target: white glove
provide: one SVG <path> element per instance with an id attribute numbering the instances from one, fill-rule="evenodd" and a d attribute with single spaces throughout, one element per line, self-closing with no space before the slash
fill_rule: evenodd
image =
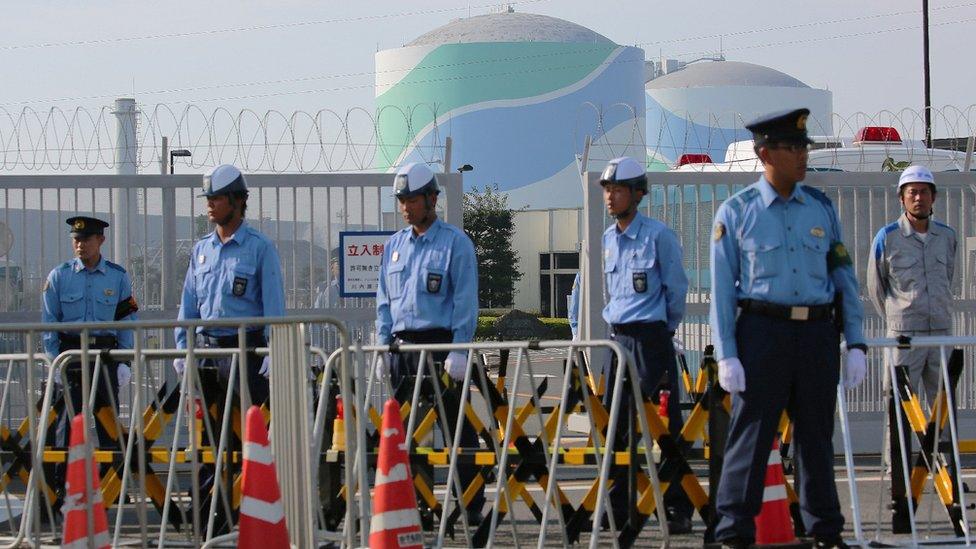
<path id="1" fill-rule="evenodd" d="M 844 387 L 849 390 L 859 385 L 866 378 L 866 357 L 864 352 L 858 348 L 848 350 L 846 360 L 844 372 Z"/>
<path id="2" fill-rule="evenodd" d="M 182 358 L 178 358 L 173 360 L 173 368 L 176 372 L 178 377 L 183 375 L 184 369 L 185 371 L 186 360 Z"/>
<path id="3" fill-rule="evenodd" d="M 681 339 L 676 336 L 672 336 L 672 341 L 673 347 L 676 355 L 684 355 L 685 348 Z"/>
<path id="4" fill-rule="evenodd" d="M 465 375 L 467 362 L 467 353 L 463 351 L 455 351 L 450 352 L 444 364 L 444 366 L 451 378 L 457 381 L 463 381 Z"/>
<path id="5" fill-rule="evenodd" d="M 119 364 L 117 368 L 117 373 L 118 387 L 121 388 L 129 385 L 132 376 L 130 367 L 125 364 Z"/>
<path id="6" fill-rule="evenodd" d="M 746 388 L 745 376 L 743 367 L 740 361 L 736 356 L 719 360 L 719 382 L 722 388 L 731 393 L 743 392 Z"/>
<path id="7" fill-rule="evenodd" d="M 378 357 L 375 366 L 375 376 L 376 380 L 383 380 L 388 376 L 389 372 L 389 365 L 391 358 L 389 354 L 385 357 Z"/>
<path id="8" fill-rule="evenodd" d="M 268 379 L 270 373 L 271 361 L 271 356 L 265 356 L 262 361 L 262 364 L 260 368 L 258 374 Z"/>

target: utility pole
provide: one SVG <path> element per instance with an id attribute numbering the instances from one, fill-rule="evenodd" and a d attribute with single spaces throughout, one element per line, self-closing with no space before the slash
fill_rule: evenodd
<path id="1" fill-rule="evenodd" d="M 930 78 L 929 45 L 929 17 L 928 0 L 922 0 L 923 30 L 923 62 L 924 84 L 925 134 L 925 139 L 926 147 L 932 148 L 931 121 L 931 95 Z"/>

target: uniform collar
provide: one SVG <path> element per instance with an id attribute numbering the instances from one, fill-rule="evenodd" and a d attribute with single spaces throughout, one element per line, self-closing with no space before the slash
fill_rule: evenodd
<path id="1" fill-rule="evenodd" d="M 899 217 L 898 222 L 901 234 L 905 237 L 909 237 L 916 232 L 907 217 L 907 213 L 903 212 L 901 216 Z M 928 230 L 926 234 L 937 235 L 941 234 L 941 229 L 935 221 L 930 216 Z"/>
<path id="2" fill-rule="evenodd" d="M 242 220 L 241 224 L 232 236 L 227 242 L 236 241 L 239 245 L 243 245 L 245 243 L 248 236 L 248 231 L 246 230 L 248 227 L 246 220 Z M 220 238 L 217 234 L 216 228 L 210 235 L 210 239 L 213 246 L 218 246 L 222 244 Z"/>
<path id="3" fill-rule="evenodd" d="M 432 239 L 437 232 L 441 229 L 442 220 L 438 217 L 434 221 L 424 234 L 417 236 L 413 231 L 413 227 L 409 225 L 406 229 L 408 232 L 410 239 L 414 241 L 421 240 Z"/>
<path id="4" fill-rule="evenodd" d="M 773 187 L 766 179 L 763 174 L 755 185 L 763 200 L 764 206 L 768 208 L 777 198 L 781 198 L 777 191 Z M 786 202 L 796 200 L 801 203 L 805 203 L 805 194 L 802 190 L 799 182 L 797 182 L 791 195 Z"/>
<path id="5" fill-rule="evenodd" d="M 614 228 L 618 235 L 626 236 L 632 240 L 636 239 L 643 224 L 646 218 L 638 211 L 632 221 L 624 232 L 620 233 L 615 224 Z"/>
<path id="6" fill-rule="evenodd" d="M 80 258 L 75 257 L 72 262 L 72 270 L 75 272 L 80 272 L 86 268 Z M 106 260 L 103 254 L 98 263 L 92 271 L 98 271 L 104 273 L 106 268 Z"/>

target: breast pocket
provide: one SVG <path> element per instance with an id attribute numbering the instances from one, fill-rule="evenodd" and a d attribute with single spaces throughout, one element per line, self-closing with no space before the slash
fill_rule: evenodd
<path id="1" fill-rule="evenodd" d="M 198 306 L 202 305 L 205 298 L 212 294 L 215 288 L 213 271 L 210 264 L 196 266 L 193 272 L 194 282 L 197 296 Z"/>
<path id="2" fill-rule="evenodd" d="M 802 240 L 806 270 L 810 277 L 819 280 L 825 280 L 827 276 L 827 263 L 826 259 L 828 248 L 828 244 L 826 238 L 807 235 Z"/>
<path id="3" fill-rule="evenodd" d="M 405 273 L 405 263 L 396 263 L 387 267 L 386 272 L 386 285 L 387 293 L 390 299 L 397 299 L 401 297 L 403 293 L 403 288 L 406 283 L 406 277 L 408 273 Z"/>
<path id="4" fill-rule="evenodd" d="M 660 281 L 657 275 L 656 262 L 656 258 L 652 257 L 647 257 L 643 254 L 638 254 L 630 259 L 628 263 L 629 290 L 637 294 L 645 294 L 660 286 Z M 628 281 L 625 280 L 621 282 L 626 286 Z"/>
<path id="5" fill-rule="evenodd" d="M 254 265 L 245 263 L 238 263 L 229 269 L 224 284 L 224 289 L 225 293 L 237 298 L 255 301 L 258 294 L 257 287 L 256 267 Z"/>
<path id="6" fill-rule="evenodd" d="M 97 321 L 113 321 L 118 300 L 118 296 L 109 296 L 101 295 L 96 297 L 95 302 L 95 316 Z"/>
<path id="7" fill-rule="evenodd" d="M 79 291 L 71 291 L 73 292 L 62 293 L 60 297 L 60 303 L 62 315 L 62 321 L 67 322 L 71 322 L 84 320 L 85 312 L 85 303 L 83 299 L 83 293 Z"/>
<path id="8" fill-rule="evenodd" d="M 892 285 L 895 289 L 903 293 L 913 293 L 919 283 L 918 263 L 920 258 L 915 255 L 900 253 L 896 253 L 891 258 L 889 262 L 890 266 Z"/>
<path id="9" fill-rule="evenodd" d="M 745 263 L 744 272 L 748 273 L 752 282 L 763 279 L 773 277 L 779 274 L 783 258 L 781 257 L 782 245 L 780 241 L 770 238 L 753 237 L 743 239 L 741 246 Z"/>

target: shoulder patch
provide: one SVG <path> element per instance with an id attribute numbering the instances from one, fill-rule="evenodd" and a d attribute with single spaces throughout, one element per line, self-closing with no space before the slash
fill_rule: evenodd
<path id="1" fill-rule="evenodd" d="M 807 185 L 801 185 L 801 188 L 808 194 L 812 197 L 825 204 L 832 207 L 832 202 L 828 196 L 821 190 L 811 186 Z"/>
<path id="2" fill-rule="evenodd" d="M 106 265 L 114 269 L 123 272 L 121 273 L 126 273 L 126 271 L 122 266 L 107 260 L 106 261 Z"/>

